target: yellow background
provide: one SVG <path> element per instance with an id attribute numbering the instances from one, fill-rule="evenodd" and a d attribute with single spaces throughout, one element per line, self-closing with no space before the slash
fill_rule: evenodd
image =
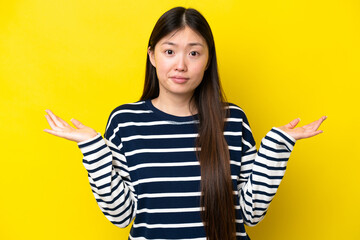
<path id="1" fill-rule="evenodd" d="M 342 239 L 360 239 L 359 208 L 359 156 L 356 152 L 359 134 L 360 26 L 360 2 L 356 0 L 340 0 L 208 1 L 129 1 L 17 0 L 0 2 L 0 129 L 1 133 L 0 200 L 0 239 L 126 239 L 130 228 L 120 229 L 110 223 L 100 211 L 90 189 L 80 150 L 75 143 L 44 133 L 43 129 L 48 128 L 44 110 L 48 108 L 67 121 L 75 118 L 103 133 L 109 113 L 120 104 L 137 101 L 142 91 L 148 38 L 157 20 L 166 11 L 178 5 L 197 8 L 208 21 L 215 37 L 220 75 L 228 100 L 241 106 L 247 114 L 258 146 L 263 136 L 274 126 L 282 126 L 297 117 L 301 118 L 300 126 L 327 114 L 327 119 L 321 128 L 325 132 L 318 136 L 297 142 L 289 162 L 286 174 L 264 220 L 256 226 L 246 229 L 253 240 Z"/>

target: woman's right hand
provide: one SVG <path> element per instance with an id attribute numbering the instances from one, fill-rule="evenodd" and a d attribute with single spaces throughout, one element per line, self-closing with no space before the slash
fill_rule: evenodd
<path id="1" fill-rule="evenodd" d="M 82 124 L 82 123 L 75 119 L 71 119 L 72 124 L 78 129 L 76 129 L 71 126 L 65 121 L 59 117 L 57 116 L 49 110 L 44 110 L 49 114 L 45 116 L 49 124 L 52 129 L 44 129 L 44 131 L 53 135 L 67 139 L 78 143 L 92 138 L 96 136 L 97 132 L 93 129 Z"/>

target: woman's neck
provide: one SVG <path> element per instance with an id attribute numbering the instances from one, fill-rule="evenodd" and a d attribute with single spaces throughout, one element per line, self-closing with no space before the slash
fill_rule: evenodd
<path id="1" fill-rule="evenodd" d="M 190 97 L 186 98 L 182 97 L 161 97 L 161 95 L 160 94 L 157 98 L 153 99 L 152 100 L 152 104 L 157 108 L 162 111 L 171 115 L 182 117 L 183 116 L 189 116 L 193 115 L 197 113 L 196 106 L 192 98 Z"/>

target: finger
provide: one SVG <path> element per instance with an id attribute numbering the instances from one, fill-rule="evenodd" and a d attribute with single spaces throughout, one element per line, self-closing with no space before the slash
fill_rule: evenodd
<path id="1" fill-rule="evenodd" d="M 53 130 L 60 130 L 60 128 L 56 126 L 52 119 L 49 115 L 45 115 L 46 118 L 50 126 Z"/>
<path id="2" fill-rule="evenodd" d="M 319 119 L 320 121 L 319 127 L 321 124 L 323 124 L 321 123 L 327 119 L 327 116 L 323 116 Z"/>
<path id="3" fill-rule="evenodd" d="M 300 122 L 300 118 L 299 118 L 292 120 L 288 125 L 287 123 L 286 127 L 292 129 Z"/>
<path id="4" fill-rule="evenodd" d="M 301 137 L 302 139 L 305 138 L 309 138 L 317 135 L 321 133 L 323 133 L 323 131 L 321 130 L 317 130 L 319 131 L 310 132 L 305 134 Z"/>
<path id="5" fill-rule="evenodd" d="M 44 129 L 44 131 L 53 135 L 60 137 L 65 138 L 65 134 L 64 133 L 53 130 L 48 129 Z"/>
<path id="6" fill-rule="evenodd" d="M 70 126 L 66 121 L 59 117 L 57 117 L 58 120 L 62 122 L 64 126 Z"/>
<path id="7" fill-rule="evenodd" d="M 327 118 L 326 116 L 322 116 L 321 118 L 315 121 L 303 126 L 303 128 L 307 130 L 308 131 L 316 131 L 320 126 L 323 121 Z"/>
<path id="8" fill-rule="evenodd" d="M 314 130 L 317 130 L 325 119 L 328 118 L 326 116 L 322 116 L 320 119 L 314 122 Z"/>
<path id="9" fill-rule="evenodd" d="M 79 121 L 73 118 L 73 119 L 70 120 L 74 125 L 76 128 L 80 129 L 85 127 L 85 125 L 84 125 Z"/>
<path id="10" fill-rule="evenodd" d="M 58 120 L 56 115 L 49 110 L 45 110 L 49 115 L 53 121 L 54 124 L 59 127 L 63 127 L 64 125 Z"/>

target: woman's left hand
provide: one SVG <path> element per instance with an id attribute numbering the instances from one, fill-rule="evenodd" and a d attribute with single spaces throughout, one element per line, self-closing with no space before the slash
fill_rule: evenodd
<path id="1" fill-rule="evenodd" d="M 312 137 L 319 134 L 323 132 L 322 130 L 317 130 L 325 119 L 327 118 L 326 116 L 322 116 L 320 119 L 313 122 L 304 126 L 295 128 L 295 127 L 300 121 L 300 119 L 298 118 L 292 121 L 288 124 L 284 126 L 278 127 L 280 129 L 284 131 L 297 140 L 301 139 L 306 138 Z"/>

